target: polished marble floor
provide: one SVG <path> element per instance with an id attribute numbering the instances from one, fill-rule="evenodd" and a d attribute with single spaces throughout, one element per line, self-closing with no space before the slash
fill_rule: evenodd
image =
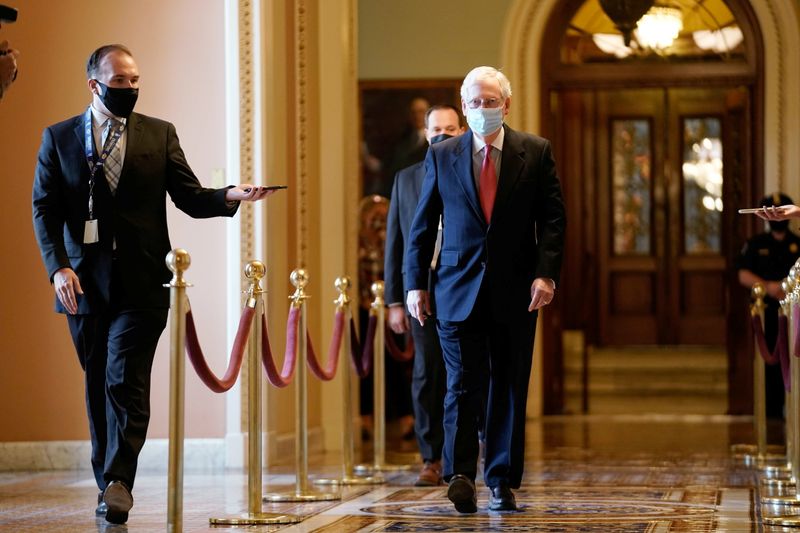
<path id="1" fill-rule="evenodd" d="M 390 474 L 386 485 L 345 487 L 339 501 L 307 503 L 264 503 L 263 511 L 299 514 L 304 520 L 296 525 L 233 528 L 209 526 L 209 519 L 238 515 L 247 510 L 247 477 L 241 472 L 185 473 L 183 531 L 192 532 L 243 529 L 250 531 L 322 532 L 491 531 L 584 532 L 724 532 L 791 531 L 762 525 L 762 513 L 775 513 L 757 504 L 762 493 L 757 473 L 731 454 L 730 445 L 752 441 L 751 419 L 720 416 L 688 415 L 591 416 L 548 417 L 528 423 L 525 482 L 517 494 L 519 513 L 497 513 L 487 511 L 487 489 L 479 482 L 479 513 L 469 516 L 458 515 L 447 500 L 445 487 L 414 488 L 414 472 Z M 162 472 L 140 472 L 134 492 L 135 504 L 126 526 L 114 526 L 92 515 L 97 491 L 89 471 L 0 473 L 0 531 L 63 532 L 147 532 L 167 530 L 167 476 Z M 264 494 L 295 489 L 291 465 L 272 467 L 264 473 Z M 335 476 L 337 456 L 311 458 L 311 476 Z"/>

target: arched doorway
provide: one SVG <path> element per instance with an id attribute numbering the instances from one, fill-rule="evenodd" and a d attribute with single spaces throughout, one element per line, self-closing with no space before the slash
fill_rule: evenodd
<path id="1" fill-rule="evenodd" d="M 559 159 L 565 162 L 562 173 L 569 212 L 580 214 L 572 228 L 565 281 L 595 289 L 567 294 L 563 328 L 582 330 L 587 344 L 594 347 L 701 345 L 712 349 L 697 354 L 711 363 L 700 368 L 676 351 L 626 351 L 627 357 L 616 362 L 642 383 L 635 390 L 653 389 L 661 377 L 641 368 L 641 359 L 659 359 L 659 373 L 686 384 L 659 383 L 660 392 L 668 397 L 681 390 L 697 396 L 688 408 L 703 411 L 724 408 L 724 388 L 717 387 L 725 373 L 724 351 L 715 360 L 713 347 L 726 348 L 729 369 L 749 360 L 746 324 L 747 293 L 738 285 L 733 265 L 747 234 L 746 222 L 731 207 L 754 204 L 764 186 L 760 160 L 763 116 L 760 78 L 761 38 L 748 4 L 686 1 L 681 6 L 684 28 L 669 48 L 649 49 L 643 44 L 646 35 L 633 36 L 630 47 L 611 42 L 598 1 L 574 1 L 557 16 L 544 40 L 554 48 L 541 50 L 553 127 L 550 132 Z M 737 383 L 734 371 L 729 374 L 728 390 L 740 391 L 750 383 Z M 720 36 L 720 47 L 708 46 L 699 36 Z M 677 375 L 673 365 L 686 365 L 684 376 Z M 711 383 L 689 388 L 687 383 L 703 380 Z M 709 374 L 707 366 L 716 367 L 716 374 Z M 712 401 L 715 386 L 719 400 Z"/>
<path id="2" fill-rule="evenodd" d="M 545 318 L 544 381 L 544 412 L 560 411 L 562 373 L 557 353 L 562 329 L 582 329 L 589 344 L 714 344 L 727 346 L 729 357 L 730 412 L 745 412 L 748 408 L 749 370 L 748 341 L 742 336 L 747 294 L 737 289 L 729 268 L 741 242 L 755 228 L 751 221 L 735 217 L 732 207 L 750 204 L 764 189 L 764 159 L 771 156 L 764 151 L 764 84 L 761 37 L 758 18 L 749 2 L 725 2 L 745 37 L 738 58 L 726 57 L 719 61 L 675 58 L 664 60 L 593 61 L 585 52 L 565 44 L 576 15 L 589 3 L 577 0 L 562 2 L 529 2 L 528 18 L 521 18 L 512 32 L 521 37 L 516 50 L 537 51 L 537 68 L 515 63 L 526 82 L 538 80 L 525 70 L 536 70 L 540 75 L 537 93 L 539 131 L 554 140 L 571 217 L 560 310 Z M 716 197 L 712 197 L 713 220 L 703 220 L 696 208 L 707 194 L 697 195 L 698 182 L 686 179 L 685 165 L 693 165 L 690 136 L 702 132 L 697 140 L 720 146 L 724 180 Z M 615 189 L 636 184 L 617 184 L 615 165 L 634 164 L 644 155 L 647 177 L 642 230 L 633 232 L 634 224 L 619 223 L 633 213 L 618 201 Z M 635 138 L 645 152 L 623 154 L 614 143 L 624 136 Z M 538 115 L 530 109 L 523 110 L 526 118 Z M 536 27 L 543 32 L 534 37 Z"/>

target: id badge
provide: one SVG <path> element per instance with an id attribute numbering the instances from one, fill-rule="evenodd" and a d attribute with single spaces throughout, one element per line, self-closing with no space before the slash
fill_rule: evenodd
<path id="1" fill-rule="evenodd" d="M 98 227 L 98 221 L 95 219 L 85 221 L 83 244 L 89 244 L 98 242 L 99 238 Z"/>

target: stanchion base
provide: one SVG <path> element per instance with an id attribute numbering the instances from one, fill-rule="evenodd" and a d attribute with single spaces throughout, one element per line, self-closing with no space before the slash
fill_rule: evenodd
<path id="1" fill-rule="evenodd" d="M 791 467 L 784 463 L 785 464 L 779 465 L 767 465 L 758 467 L 760 471 L 765 477 L 774 478 L 782 478 L 791 476 Z"/>
<path id="2" fill-rule="evenodd" d="M 279 502 L 310 502 L 333 501 L 341 500 L 341 494 L 337 493 L 328 493 L 312 491 L 308 491 L 303 493 L 292 492 L 282 493 L 276 493 L 268 494 L 263 497 L 263 501 L 272 503 Z"/>
<path id="3" fill-rule="evenodd" d="M 276 513 L 246 513 L 237 517 L 215 518 L 210 518 L 208 523 L 212 526 L 241 526 L 258 525 L 281 524 L 293 524 L 301 522 L 303 518 L 296 515 Z"/>
<path id="4" fill-rule="evenodd" d="M 730 446 L 730 453 L 735 456 L 738 455 L 758 455 L 758 447 L 754 444 L 734 444 Z M 767 445 L 766 452 L 780 455 L 785 454 L 785 447 L 781 445 L 776 445 Z"/>
<path id="5" fill-rule="evenodd" d="M 740 460 L 745 466 L 760 469 L 767 469 L 777 467 L 779 468 L 783 467 L 787 460 L 785 455 L 770 453 L 765 455 L 749 454 L 738 456 L 734 456 L 734 459 Z"/>
<path id="6" fill-rule="evenodd" d="M 355 466 L 354 471 L 357 476 L 362 476 L 377 475 L 377 473 L 388 472 L 402 472 L 414 469 L 416 465 L 408 464 L 389 464 L 386 463 L 382 464 L 378 464 L 368 465 L 364 464 Z"/>
<path id="7" fill-rule="evenodd" d="M 318 485 L 365 485 L 386 484 L 386 479 L 379 473 L 375 475 L 362 477 L 346 477 L 333 479 L 321 478 L 312 480 L 312 483 Z"/>
<path id="8" fill-rule="evenodd" d="M 763 524 L 768 526 L 791 527 L 800 527 L 800 516 L 763 516 L 762 520 Z"/>
<path id="9" fill-rule="evenodd" d="M 763 505 L 786 506 L 796 507 L 800 507 L 800 499 L 795 494 L 790 496 L 777 496 L 767 497 L 761 498 L 760 503 Z"/>
<path id="10" fill-rule="evenodd" d="M 776 488 L 781 489 L 785 489 L 791 487 L 796 487 L 796 480 L 790 477 L 784 478 L 774 478 L 762 478 L 760 482 L 762 486 Z"/>

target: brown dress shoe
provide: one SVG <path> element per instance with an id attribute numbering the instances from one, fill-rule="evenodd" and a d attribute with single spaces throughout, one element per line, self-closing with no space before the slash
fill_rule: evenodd
<path id="1" fill-rule="evenodd" d="M 443 484 L 442 475 L 442 471 L 441 460 L 435 461 L 425 461 L 423 466 L 414 485 L 422 487 L 425 486 L 437 486 Z"/>

